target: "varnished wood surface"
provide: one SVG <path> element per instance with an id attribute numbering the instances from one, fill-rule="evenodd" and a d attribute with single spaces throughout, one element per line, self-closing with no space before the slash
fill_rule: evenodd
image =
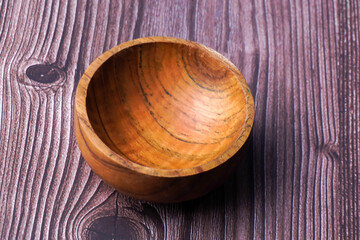
<path id="1" fill-rule="evenodd" d="M 254 118 L 254 100 L 248 85 L 239 70 L 223 56 L 214 50 L 195 42 L 177 38 L 159 37 L 141 38 L 123 43 L 100 55 L 85 71 L 78 84 L 74 102 L 74 129 L 79 147 L 84 158 L 95 173 L 120 192 L 141 200 L 166 203 L 189 200 L 203 195 L 216 188 L 227 179 L 241 161 L 237 152 L 244 152 L 243 145 L 250 135 Z"/>
<path id="2" fill-rule="evenodd" d="M 90 139 L 95 135 L 116 154 L 133 163 L 155 169 L 176 169 L 180 173 L 184 169 L 200 167 L 211 161 L 221 158 L 235 142 L 239 140 L 238 149 L 243 144 L 250 132 L 253 119 L 253 99 L 243 77 L 238 71 L 233 72 L 232 67 L 226 63 L 215 53 L 198 44 L 174 38 L 152 37 L 127 42 L 114 48 L 98 58 L 86 71 L 79 84 L 76 96 L 75 113 L 79 119 L 80 125 L 84 120 L 87 129 L 92 126 Z M 233 153 L 238 152 L 236 148 Z"/>
<path id="3" fill-rule="evenodd" d="M 114 237 L 126 239 L 320 239 L 348 239 L 359 238 L 359 99 L 360 90 L 359 79 L 359 1 L 330 1 L 264 1 L 260 0 L 244 1 L 53 1 L 20 1 L 2 0 L 0 6 L 0 239 L 60 239 L 110 239 Z M 90 169 L 82 158 L 76 143 L 72 125 L 74 90 L 85 68 L 101 53 L 120 43 L 135 38 L 155 35 L 164 35 L 197 41 L 213 48 L 228 58 L 237 66 L 249 83 L 255 100 L 255 119 L 250 148 L 246 158 L 230 181 L 205 197 L 181 204 L 162 205 L 137 201 L 119 194 L 102 182 Z"/>

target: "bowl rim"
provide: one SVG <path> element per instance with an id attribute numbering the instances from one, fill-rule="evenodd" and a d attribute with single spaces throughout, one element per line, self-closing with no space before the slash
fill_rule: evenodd
<path id="1" fill-rule="evenodd" d="M 79 81 L 76 92 L 74 104 L 75 116 L 78 120 L 80 130 L 83 137 L 86 136 L 87 140 L 91 141 L 93 147 L 103 154 L 111 164 L 120 167 L 124 167 L 136 172 L 148 175 L 162 177 L 183 177 L 197 174 L 208 171 L 215 168 L 224 163 L 238 152 L 244 144 L 251 132 L 254 120 L 254 100 L 249 87 L 246 82 L 245 79 L 237 67 L 221 54 L 214 50 L 202 44 L 193 41 L 170 37 L 154 36 L 135 39 L 120 44 L 103 53 L 94 60 L 87 68 Z M 117 153 L 107 146 L 96 133 L 91 124 L 88 116 L 86 104 L 87 92 L 90 81 L 95 73 L 101 65 L 114 55 L 123 50 L 138 45 L 147 43 L 172 43 L 184 45 L 191 47 L 195 47 L 208 52 L 220 59 L 222 63 L 230 69 L 237 77 L 241 84 L 246 103 L 246 117 L 241 132 L 238 137 L 230 146 L 227 150 L 218 157 L 203 164 L 191 168 L 175 169 L 170 169 L 156 168 L 145 166 L 130 160 L 124 156 Z"/>

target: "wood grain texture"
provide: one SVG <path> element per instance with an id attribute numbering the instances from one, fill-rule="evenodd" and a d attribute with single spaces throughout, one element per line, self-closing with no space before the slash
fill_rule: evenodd
<path id="1" fill-rule="evenodd" d="M 231 145 L 238 145 L 231 153 L 236 153 L 249 135 L 253 118 L 253 100 L 249 89 L 242 75 L 229 63 L 215 52 L 199 44 L 174 38 L 154 37 L 139 39 L 121 44 L 100 56 L 85 72 L 79 83 L 75 101 L 75 113 L 79 119 L 79 129 L 78 138 L 88 138 L 91 142 L 94 134 L 112 150 L 111 155 L 118 155 L 131 162 L 154 169 L 154 175 L 157 169 L 176 169 L 173 174 L 180 176 L 185 169 L 192 169 L 196 167 L 205 171 L 205 165 L 216 159 L 224 159 L 223 154 L 228 155 Z M 86 136 L 89 126 L 92 136 Z M 106 151 L 99 146 L 94 150 Z"/>
<path id="2" fill-rule="evenodd" d="M 180 239 L 334 239 L 359 238 L 359 102 L 359 1 L 340 0 L 328 1 L 247 0 L 243 1 L 218 0 L 170 1 L 12 1 L 2 0 L 0 6 L 0 239 L 36 238 L 99 239 L 123 238 Z M 135 38 L 155 35 L 171 36 L 197 41 L 213 48 L 231 60 L 239 69 L 249 83 L 255 99 L 255 122 L 247 158 L 230 181 L 205 197 L 181 204 L 162 205 L 137 201 L 119 194 L 102 182 L 90 169 L 81 157 L 72 129 L 72 111 L 75 87 L 86 67 L 101 53 L 120 43 Z"/>
<path id="3" fill-rule="evenodd" d="M 115 47 L 104 53 L 92 62 L 82 76 L 77 87 L 74 103 L 74 128 L 78 144 L 84 158 L 95 173 L 107 183 L 121 192 L 138 199 L 164 203 L 185 201 L 204 195 L 224 182 L 235 169 L 240 160 L 238 152 L 244 152 L 243 146 L 250 135 L 254 118 L 254 102 L 249 87 L 239 70 L 225 58 L 214 50 L 194 42 L 176 38 L 162 37 L 147 37 L 126 42 Z"/>
<path id="4" fill-rule="evenodd" d="M 360 113 L 360 98 L 359 58 L 360 54 L 359 47 L 360 46 L 359 39 L 360 24 L 359 2 L 351 2 L 339 1 L 339 30 L 339 39 L 338 43 L 339 47 L 337 54 L 339 64 L 338 67 L 338 78 L 340 94 L 339 98 L 340 112 L 340 123 L 343 127 L 341 128 L 340 135 L 341 158 L 340 165 L 340 222 L 341 226 L 340 230 L 340 234 L 349 238 L 359 238 L 360 219 L 359 214 L 360 204 L 359 200 L 360 194 L 359 170 L 360 156 L 360 139 L 359 135 L 360 131 L 359 121 Z"/>

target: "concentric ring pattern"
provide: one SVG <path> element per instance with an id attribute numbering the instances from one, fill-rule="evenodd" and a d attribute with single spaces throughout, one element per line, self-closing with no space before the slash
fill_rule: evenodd
<path id="1" fill-rule="evenodd" d="M 132 161 L 145 166 L 166 169 L 181 169 L 199 166 L 220 156 L 235 142 L 240 135 L 246 118 L 246 100 L 243 91 L 244 87 L 239 75 L 232 70 L 230 66 L 204 47 L 167 42 L 161 43 L 148 43 L 132 46 L 116 54 L 110 58 L 98 69 L 89 85 L 86 101 L 89 119 L 93 128 L 102 141 L 114 151 L 120 155 Z"/>

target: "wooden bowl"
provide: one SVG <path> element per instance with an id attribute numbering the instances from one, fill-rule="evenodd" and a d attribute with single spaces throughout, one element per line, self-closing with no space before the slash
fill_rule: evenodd
<path id="1" fill-rule="evenodd" d="M 158 202 L 177 202 L 194 198 L 206 193 L 223 182 L 226 177 L 234 170 L 239 158 L 228 161 L 242 146 L 251 132 L 254 116 L 254 102 L 248 86 L 240 71 L 224 57 L 215 51 L 195 42 L 165 37 L 148 37 L 127 42 L 119 45 L 99 56 L 88 68 L 80 80 L 76 91 L 74 120 L 76 135 L 81 152 L 92 169 L 107 183 L 123 193 L 139 199 Z"/>

